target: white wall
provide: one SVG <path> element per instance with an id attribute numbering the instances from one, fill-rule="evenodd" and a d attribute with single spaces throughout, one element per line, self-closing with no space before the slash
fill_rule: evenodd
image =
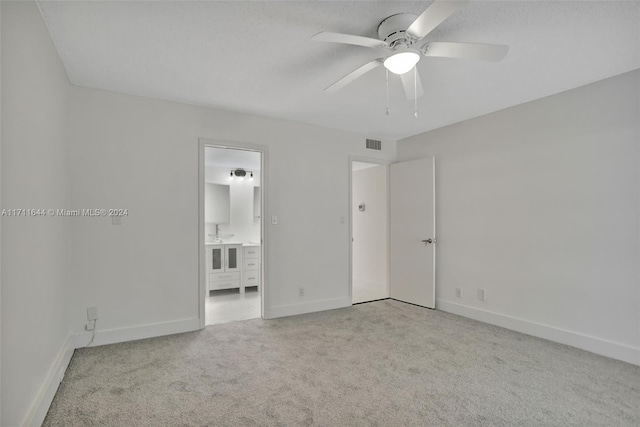
<path id="1" fill-rule="evenodd" d="M 1 200 L 3 208 L 128 208 L 130 214 L 117 226 L 105 217 L 47 218 L 3 218 L 1 254 L 2 392 L 2 425 L 40 424 L 74 346 L 85 346 L 90 337 L 83 335 L 87 306 L 98 306 L 97 344 L 198 328 L 198 137 L 266 145 L 269 153 L 270 213 L 278 214 L 281 222 L 269 232 L 266 315 L 277 316 L 349 305 L 348 290 L 348 200 L 349 154 L 392 160 L 396 142 L 383 140 L 383 153 L 364 150 L 364 136 L 307 125 L 70 86 L 35 2 L 1 2 L 2 36 L 2 117 Z M 306 297 L 298 297 L 298 286 L 306 287 Z M 80 334 L 74 342 L 70 334 Z"/>
<path id="2" fill-rule="evenodd" d="M 388 237 L 387 166 L 383 165 L 353 171 L 352 180 L 352 227 L 354 240 L 352 248 L 353 286 L 361 288 L 361 295 L 373 299 L 388 298 Z M 365 211 L 360 211 L 358 207 L 360 203 L 365 203 Z"/>
<path id="3" fill-rule="evenodd" d="M 2 368 L 2 356 L 1 358 L 2 350 L 2 341 L 1 337 L 2 323 L 1 297 L 2 293 L 2 283 L 1 276 L 2 278 L 1 267 L 2 261 L 1 248 L 1 243 L 0 245 L 0 424 L 2 421 L 2 386 L 1 388 L 2 380 Z M 0 131 L 0 209 L 1 207 L 2 194 L 1 189 L 2 188 L 1 169 L 2 132 Z M 2 76 L 1 65 L 0 68 L 0 101 L 2 98 Z M 0 130 L 2 129 L 2 108 L 1 106 L 2 102 L 0 102 Z M 0 27 L 0 54 L 1 52 L 2 38 L 1 34 L 2 32 Z M 2 21 L 2 7 L 0 7 L 0 26 Z M 1 227 L 2 223 L 0 219 L 0 243 L 1 241 Z M 0 61 L 1 64 L 1 58 Z"/>
<path id="4" fill-rule="evenodd" d="M 1 13 L 2 156 L 1 161 L 1 208 L 6 209 L 29 208 L 40 209 L 68 207 L 67 156 L 66 126 L 68 115 L 67 102 L 69 83 L 35 2 L 4 2 L 0 3 Z M 26 420 L 36 400 L 43 399 L 52 371 L 64 351 L 69 332 L 68 309 L 68 265 L 67 260 L 70 219 L 48 217 L 6 217 L 2 218 L 1 263 L 2 300 L 1 363 L 2 426 L 18 426 Z"/>
<path id="5" fill-rule="evenodd" d="M 269 215 L 278 214 L 279 224 L 268 229 L 265 314 L 270 317 L 349 305 L 348 193 L 349 154 L 388 159 L 395 155 L 395 142 L 383 141 L 384 152 L 365 150 L 365 136 L 296 123 L 84 88 L 73 88 L 71 93 L 70 166 L 72 177 L 72 205 L 80 206 L 115 207 L 129 208 L 129 213 L 120 226 L 112 226 L 108 219 L 81 218 L 77 221 L 72 252 L 74 293 L 71 303 L 74 311 L 73 329 L 80 332 L 85 322 L 85 307 L 97 305 L 100 313 L 96 343 L 104 342 L 105 330 L 118 339 L 127 336 L 127 328 L 170 322 L 190 327 L 198 314 L 198 139 L 227 140 L 261 144 L 268 148 Z M 305 297 L 297 296 L 300 285 L 306 288 Z"/>
<path id="6" fill-rule="evenodd" d="M 239 180 L 237 178 L 230 180 L 229 175 L 230 169 L 221 167 L 207 166 L 205 169 L 205 182 L 230 186 L 230 222 L 227 224 L 220 224 L 220 232 L 234 234 L 233 238 L 228 239 L 239 243 L 260 242 L 260 220 L 254 220 L 253 201 L 253 188 L 260 185 L 260 170 L 254 170 L 254 180 L 250 181 L 249 179 Z M 205 233 L 206 241 L 210 240 L 207 234 L 215 234 L 215 225 L 205 223 Z"/>
<path id="7" fill-rule="evenodd" d="M 567 343 L 640 364 L 639 208 L 640 72 L 635 71 L 573 90 L 402 140 L 398 144 L 398 160 L 436 156 L 436 169 L 438 258 L 437 263 L 437 307 Z M 476 300 L 476 287 L 487 289 L 487 302 Z M 456 287 L 464 288 L 464 299 L 455 298 Z"/>

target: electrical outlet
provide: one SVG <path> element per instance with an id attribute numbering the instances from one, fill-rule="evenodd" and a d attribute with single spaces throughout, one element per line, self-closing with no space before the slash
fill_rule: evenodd
<path id="1" fill-rule="evenodd" d="M 89 331 L 93 331 L 95 328 L 95 320 L 91 320 L 85 324 L 85 330 Z"/>
<path id="2" fill-rule="evenodd" d="M 456 293 L 456 297 L 459 298 L 463 298 L 463 289 L 461 288 L 456 288 L 455 293 Z"/>
<path id="3" fill-rule="evenodd" d="M 91 307 L 88 307 L 87 310 L 87 319 L 91 321 L 92 321 L 98 318 L 98 308 L 95 306 Z"/>
<path id="4" fill-rule="evenodd" d="M 271 218 L 271 224 L 273 225 L 277 225 L 278 223 L 278 219 L 277 215 L 272 215 Z"/>
<path id="5" fill-rule="evenodd" d="M 487 300 L 486 299 L 486 290 L 484 289 L 478 289 L 477 292 L 477 296 L 478 300 L 483 301 Z"/>
<path id="6" fill-rule="evenodd" d="M 299 295 L 300 297 L 304 297 L 304 289 L 305 288 L 301 287 L 299 289 Z"/>

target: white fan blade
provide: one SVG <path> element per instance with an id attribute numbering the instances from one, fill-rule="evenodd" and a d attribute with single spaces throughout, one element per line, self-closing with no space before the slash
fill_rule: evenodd
<path id="1" fill-rule="evenodd" d="M 441 0 L 435 0 L 409 27 L 406 32 L 417 39 L 422 39 L 429 33 L 450 16 L 458 10 L 467 5 L 468 0 L 455 1 Z"/>
<path id="2" fill-rule="evenodd" d="M 407 99 L 412 100 L 416 99 L 416 93 L 418 98 L 424 94 L 419 72 L 416 67 L 415 70 L 410 71 L 401 75 L 400 75 L 402 83 Z M 414 72 L 418 74 L 414 76 Z"/>
<path id="3" fill-rule="evenodd" d="M 504 58 L 510 48 L 505 45 L 479 44 L 475 43 L 445 42 L 432 42 L 425 45 L 422 50 L 426 56 L 444 57 L 470 59 L 492 61 L 499 61 Z"/>
<path id="4" fill-rule="evenodd" d="M 330 86 L 325 89 L 324 92 L 329 93 L 334 93 L 366 73 L 380 66 L 383 62 L 383 58 L 378 58 L 362 66 L 350 73 L 345 76 Z"/>
<path id="5" fill-rule="evenodd" d="M 316 41 L 338 43 L 355 45 L 373 48 L 379 47 L 383 47 L 385 45 L 382 40 L 352 35 L 338 33 L 326 32 L 320 32 L 312 37 L 311 40 Z"/>

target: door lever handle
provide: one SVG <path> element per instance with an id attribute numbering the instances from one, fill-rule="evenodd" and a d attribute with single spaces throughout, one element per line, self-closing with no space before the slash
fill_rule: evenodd
<path id="1" fill-rule="evenodd" d="M 436 242 L 436 240 L 434 239 L 428 238 L 430 239 L 422 240 L 423 243 L 428 244 L 432 244 Z"/>

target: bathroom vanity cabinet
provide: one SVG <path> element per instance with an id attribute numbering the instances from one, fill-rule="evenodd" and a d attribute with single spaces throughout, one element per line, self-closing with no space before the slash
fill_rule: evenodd
<path id="1" fill-rule="evenodd" d="M 242 283 L 243 288 L 248 287 L 257 286 L 260 291 L 260 246 L 245 245 L 243 249 L 243 260 Z"/>
<path id="2" fill-rule="evenodd" d="M 260 286 L 260 245 L 226 244 L 205 244 L 206 256 L 207 274 L 206 278 L 207 284 L 207 291 L 225 289 L 239 288 L 241 293 L 244 293 L 245 287 Z"/>
<path id="3" fill-rule="evenodd" d="M 213 245 L 206 245 L 207 287 L 208 291 L 221 289 L 240 288 L 242 293 L 244 289 L 241 285 L 241 272 L 243 268 L 243 248 L 241 244 L 215 244 Z"/>

